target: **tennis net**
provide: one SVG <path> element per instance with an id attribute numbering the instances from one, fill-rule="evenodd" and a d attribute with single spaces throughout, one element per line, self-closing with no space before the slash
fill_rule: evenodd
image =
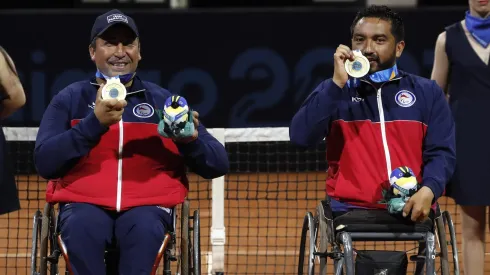
<path id="1" fill-rule="evenodd" d="M 213 264 L 211 237 L 212 233 L 212 213 L 222 215 L 226 232 L 224 269 L 226 274 L 297 274 L 298 254 L 302 223 L 306 211 L 313 212 L 325 193 L 325 172 L 327 168 L 325 157 L 325 144 L 319 144 L 316 148 L 305 151 L 297 149 L 289 143 L 288 128 L 244 128 L 242 129 L 223 129 L 221 140 L 225 144 L 230 160 L 230 173 L 224 177 L 223 199 L 224 207 L 221 212 L 213 210 L 213 186 L 213 182 L 191 174 L 190 194 L 191 209 L 199 208 L 201 212 L 201 244 L 203 271 L 209 272 Z M 45 202 L 45 191 L 46 181 L 37 175 L 33 163 L 33 152 L 37 128 L 4 128 L 9 147 L 11 160 L 14 165 L 22 210 L 0 216 L 0 274 L 29 274 L 30 254 L 32 232 L 32 218 L 36 210 L 42 209 Z M 452 200 L 444 198 L 440 200 L 441 208 L 449 210 L 453 216 L 459 234 L 460 218 Z M 364 247 L 372 247 L 378 249 L 395 249 L 394 244 L 387 242 L 381 242 L 374 244 L 364 244 Z M 409 250 L 410 246 L 403 244 L 395 248 Z M 217 129 L 210 129 L 210 133 L 215 133 Z"/>

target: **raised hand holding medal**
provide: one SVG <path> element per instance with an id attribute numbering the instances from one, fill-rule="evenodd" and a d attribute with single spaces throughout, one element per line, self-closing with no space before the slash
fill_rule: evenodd
<path id="1" fill-rule="evenodd" d="M 333 82 L 342 89 L 347 82 L 350 74 L 353 77 L 358 78 L 362 77 L 369 72 L 370 66 L 368 59 L 362 55 L 361 51 L 353 51 L 347 46 L 343 45 L 339 45 L 334 55 L 334 69 Z"/>
<path id="2" fill-rule="evenodd" d="M 119 88 L 117 91 L 118 94 L 116 96 L 116 87 L 121 88 L 116 85 L 107 86 L 112 83 L 108 81 L 104 84 L 102 83 L 97 92 L 95 103 L 94 111 L 95 115 L 101 124 L 107 127 L 117 123 L 122 120 L 122 115 L 127 104 L 126 100 L 124 99 L 126 95 L 126 91 L 125 87 L 121 84 L 123 87 L 124 98 L 119 99 L 121 94 Z M 104 99 L 104 94 L 108 95 Z"/>

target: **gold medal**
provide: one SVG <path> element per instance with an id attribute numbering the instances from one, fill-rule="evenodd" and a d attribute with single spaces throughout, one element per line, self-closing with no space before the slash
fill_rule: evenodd
<path id="1" fill-rule="evenodd" d="M 104 100 L 113 99 L 121 100 L 125 99 L 127 91 L 126 92 L 126 87 L 120 82 L 119 78 L 112 78 L 108 80 L 107 81 L 102 90 L 102 99 Z"/>
<path id="2" fill-rule="evenodd" d="M 346 60 L 345 65 L 345 69 L 347 73 L 351 76 L 355 78 L 360 78 L 364 76 L 369 72 L 370 68 L 369 60 L 364 56 L 362 54 L 360 51 L 356 50 L 357 51 L 353 51 L 354 57 L 354 61 Z"/>

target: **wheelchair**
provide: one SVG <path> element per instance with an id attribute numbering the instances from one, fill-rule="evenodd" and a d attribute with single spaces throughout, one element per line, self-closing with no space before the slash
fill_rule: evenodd
<path id="1" fill-rule="evenodd" d="M 327 274 L 327 259 L 333 260 L 334 275 L 375 274 L 387 274 L 385 269 L 372 269 L 362 268 L 356 269 L 358 258 L 362 250 L 357 251 L 353 246 L 353 241 L 418 241 L 418 253 L 409 257 L 411 262 L 415 262 L 415 275 L 428 274 L 432 275 L 437 274 L 447 275 L 452 274 L 459 275 L 459 265 L 455 229 L 450 213 L 446 211 L 441 212 L 438 203 L 431 213 L 430 218 L 421 223 L 414 223 L 406 219 L 392 215 L 386 210 L 375 210 L 357 209 L 337 215 L 332 211 L 328 195 L 317 207 L 315 217 L 311 212 L 307 212 L 304 218 L 301 236 L 298 269 L 298 274 L 303 275 L 307 269 L 307 275 L 319 274 L 323 275 Z M 453 273 L 450 273 L 450 261 L 448 249 L 449 244 L 452 250 Z M 405 259 L 408 266 L 408 258 L 405 251 L 399 251 Z M 446 225 L 449 233 L 449 241 L 446 236 Z M 309 236 L 309 250 L 305 252 Z M 388 259 L 382 254 L 378 254 L 383 260 Z M 315 272 L 315 267 L 319 263 L 317 274 Z M 436 268 L 436 262 L 440 264 Z M 435 261 L 438 256 L 439 261 Z"/>
<path id="2" fill-rule="evenodd" d="M 161 274 L 168 275 L 201 275 L 200 244 L 200 217 L 199 210 L 194 210 L 191 217 L 190 212 L 189 201 L 185 200 L 181 208 L 181 212 L 180 220 L 181 224 L 180 231 L 180 252 L 177 256 L 176 249 L 177 235 L 175 231 L 176 225 L 176 211 L 173 211 L 174 219 L 174 224 L 173 229 L 167 232 L 154 264 L 151 275 Z M 72 274 L 68 265 L 67 265 L 65 273 L 61 273 L 58 264 L 60 256 L 64 256 L 65 262 L 69 262 L 68 257 L 63 251 L 65 251 L 58 228 L 58 217 L 56 216 L 53 204 L 46 203 L 42 213 L 38 209 L 34 215 L 32 237 L 31 260 L 31 275 L 51 275 Z M 117 246 L 113 245 L 105 249 L 106 274 L 111 275 L 118 275 L 118 252 Z M 163 273 L 156 273 L 163 256 Z M 171 266 L 172 262 L 177 262 L 177 272 L 173 274 Z"/>

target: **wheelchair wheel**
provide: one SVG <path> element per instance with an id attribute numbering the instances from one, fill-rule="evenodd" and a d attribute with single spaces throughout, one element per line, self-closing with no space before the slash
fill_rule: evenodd
<path id="1" fill-rule="evenodd" d="M 33 229 L 33 236 L 31 252 L 31 275 L 48 275 L 48 260 L 49 262 L 48 248 L 50 248 L 52 253 L 54 246 L 54 237 L 53 232 L 55 232 L 55 217 L 54 210 L 51 204 L 46 203 L 42 214 L 39 210 L 34 214 Z M 51 275 L 57 275 L 57 267 L 56 263 L 51 262 Z M 38 254 L 38 249 L 39 251 L 39 257 Z"/>
<path id="2" fill-rule="evenodd" d="M 41 228 L 42 213 L 38 210 L 37 210 L 34 216 L 33 221 L 32 241 L 31 254 L 31 275 L 36 275 L 40 274 L 37 268 L 38 266 L 38 259 L 37 255 L 38 251 L 38 242 L 40 242 Z"/>
<path id="3" fill-rule="evenodd" d="M 443 220 L 445 225 L 447 224 L 449 230 L 450 238 L 449 245 L 450 243 L 452 251 L 453 259 L 453 263 L 454 273 L 455 275 L 459 275 L 460 273 L 459 262 L 458 251 L 457 247 L 456 234 L 453 221 L 451 216 L 449 212 L 445 210 L 442 214 Z"/>
<path id="4" fill-rule="evenodd" d="M 328 253 L 328 247 L 329 241 L 327 236 L 330 233 L 328 228 L 323 206 L 321 202 L 317 207 L 315 220 L 317 221 L 317 240 L 319 243 L 318 251 L 320 255 L 319 256 L 320 261 L 319 274 L 322 275 L 327 275 L 327 262 L 328 258 L 325 253 Z"/>
<path id="5" fill-rule="evenodd" d="M 200 217 L 199 210 L 195 210 L 193 213 L 193 216 L 190 216 L 190 210 L 189 201 L 186 200 L 183 204 L 182 208 L 181 227 L 181 269 L 182 275 L 201 275 L 201 262 L 200 257 L 201 253 L 200 248 Z M 190 225 L 190 220 L 192 220 L 192 228 Z"/>
<path id="6" fill-rule="evenodd" d="M 317 234 L 317 222 L 314 218 L 311 212 L 307 212 L 304 218 L 301 237 L 299 258 L 298 269 L 298 275 L 304 275 L 305 257 L 307 236 L 309 240 L 309 252 L 307 256 L 308 275 L 314 275 L 314 269 L 316 248 Z"/>
<path id="7" fill-rule="evenodd" d="M 439 255 L 442 271 L 442 275 L 448 275 L 450 274 L 449 267 L 449 259 L 447 243 L 445 228 L 444 218 L 441 214 L 435 219 L 436 225 L 436 230 L 438 242 L 440 247 L 440 251 Z"/>
<path id="8" fill-rule="evenodd" d="M 180 227 L 181 233 L 180 253 L 181 263 L 181 275 L 190 275 L 190 268 L 189 264 L 190 256 L 189 233 L 190 235 L 189 226 L 189 215 L 190 211 L 189 206 L 189 201 L 185 200 L 182 206 L 181 215 L 181 229 Z"/>
<path id="9" fill-rule="evenodd" d="M 48 261 L 50 264 L 50 275 L 57 274 L 57 261 L 50 261 L 49 257 L 53 254 L 54 249 L 55 245 L 54 242 L 56 241 L 54 235 L 56 223 L 56 219 L 54 211 L 54 207 L 50 204 L 46 202 L 44 209 L 42 217 L 42 221 L 40 239 L 40 270 L 39 275 L 48 275 Z M 48 248 L 49 250 L 49 256 L 48 254 Z"/>
<path id="10" fill-rule="evenodd" d="M 192 267 L 192 271 L 194 275 L 200 275 L 201 273 L 201 262 L 200 257 L 201 253 L 200 246 L 200 215 L 199 210 L 195 210 L 193 213 L 193 218 L 192 216 L 193 224 L 192 228 L 193 234 L 191 250 L 192 248 L 192 260 L 193 262 Z"/>

